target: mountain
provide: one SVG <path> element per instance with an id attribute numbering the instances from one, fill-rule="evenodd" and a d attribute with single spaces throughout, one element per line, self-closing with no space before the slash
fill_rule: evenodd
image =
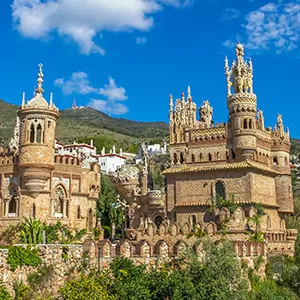
<path id="1" fill-rule="evenodd" d="M 167 123 L 161 122 L 141 122 L 133 121 L 122 118 L 113 118 L 99 111 L 92 108 L 82 108 L 78 109 L 69 109 L 61 111 L 60 115 L 62 119 L 74 119 L 94 125 L 98 127 L 116 132 L 127 135 L 136 137 L 149 138 L 156 138 L 167 137 L 169 134 L 169 128 Z"/>
<path id="2" fill-rule="evenodd" d="M 168 140 L 169 131 L 168 124 L 161 122 L 141 122 L 133 121 L 122 118 L 113 118 L 103 113 L 92 108 L 85 108 L 61 110 L 59 119 L 58 119 L 56 135 L 59 140 L 64 143 L 71 143 L 74 141 L 88 142 L 91 137 L 96 141 L 95 146 L 100 150 L 103 146 L 109 149 L 114 143 L 118 148 L 122 147 L 126 151 L 135 144 L 135 152 L 142 141 L 150 142 Z M 0 100 L 0 145 L 7 146 L 12 136 L 16 118 L 16 113 L 19 107 Z M 291 148 L 292 152 L 300 152 L 300 140 L 296 139 L 291 139 Z"/>
<path id="3" fill-rule="evenodd" d="M 56 137 L 63 143 L 71 143 L 78 140 L 85 141 L 89 138 L 99 139 L 97 147 L 99 151 L 101 146 L 111 147 L 114 143 L 118 148 L 121 147 L 125 150 L 133 144 L 138 145 L 143 141 L 149 141 L 152 139 L 167 140 L 169 132 L 167 124 L 162 122 L 138 122 L 120 118 L 113 118 L 92 108 L 82 108 L 78 109 L 69 109 L 60 111 L 60 117 L 57 123 Z M 7 145 L 12 137 L 16 119 L 16 113 L 19 107 L 0 100 L 0 144 Z"/>

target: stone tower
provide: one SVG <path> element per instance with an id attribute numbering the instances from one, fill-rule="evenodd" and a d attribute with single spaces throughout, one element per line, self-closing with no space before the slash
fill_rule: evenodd
<path id="1" fill-rule="evenodd" d="M 251 60 L 248 62 L 244 60 L 244 48 L 239 42 L 236 47 L 236 61 L 232 62 L 232 67 L 229 69 L 227 57 L 225 60 L 225 71 L 227 82 L 227 104 L 229 112 L 229 125 L 232 129 L 231 132 L 232 136 L 229 137 L 232 141 L 231 155 L 233 159 L 243 160 L 252 158 L 256 149 L 256 134 L 255 136 L 256 123 L 257 105 L 256 96 L 253 92 L 253 84 L 252 80 L 253 76 L 253 69 Z"/>
<path id="2" fill-rule="evenodd" d="M 45 189 L 50 177 L 51 172 L 54 168 L 54 150 L 56 121 L 59 115 L 58 110 L 52 102 L 52 93 L 50 97 L 50 103 L 48 103 L 43 96 L 44 89 L 42 88 L 43 78 L 42 64 L 40 64 L 37 82 L 37 86 L 34 97 L 26 103 L 24 95 L 23 96 L 22 104 L 17 114 L 20 121 L 19 146 L 19 163 L 18 167 L 21 174 L 21 189 L 30 192 L 39 192 Z"/>

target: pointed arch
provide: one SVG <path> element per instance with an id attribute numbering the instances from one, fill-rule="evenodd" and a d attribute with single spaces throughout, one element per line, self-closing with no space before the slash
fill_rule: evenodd
<path id="1" fill-rule="evenodd" d="M 34 143 L 35 141 L 35 128 L 34 124 L 31 124 L 29 132 L 29 141 L 30 143 Z"/>
<path id="2" fill-rule="evenodd" d="M 43 142 L 42 139 L 42 128 L 41 124 L 39 124 L 37 125 L 36 136 L 36 141 L 37 143 L 41 143 Z"/>
<path id="3" fill-rule="evenodd" d="M 215 194 L 217 197 L 217 198 L 221 197 L 222 199 L 226 199 L 226 195 L 225 184 L 223 181 L 217 181 L 215 185 Z"/>
<path id="4" fill-rule="evenodd" d="M 17 202 L 15 198 L 16 197 L 12 197 L 12 198 L 9 202 L 8 209 L 8 213 L 11 214 L 15 214 L 16 216 L 17 212 Z"/>
<path id="5" fill-rule="evenodd" d="M 195 161 L 195 156 L 196 155 L 192 154 L 191 157 L 192 162 L 194 163 Z"/>
<path id="6" fill-rule="evenodd" d="M 60 184 L 56 186 L 54 194 L 54 202 L 53 213 L 58 216 L 61 217 L 65 217 L 64 215 L 64 211 L 65 199 L 67 198 L 67 194 L 65 188 Z"/>

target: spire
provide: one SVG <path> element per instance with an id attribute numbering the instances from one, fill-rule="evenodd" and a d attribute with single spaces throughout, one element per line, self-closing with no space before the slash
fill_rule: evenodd
<path id="1" fill-rule="evenodd" d="M 52 106 L 53 106 L 53 94 L 51 91 L 50 96 L 50 101 L 49 105 Z"/>
<path id="2" fill-rule="evenodd" d="M 38 85 L 37 89 L 35 90 L 36 94 L 42 94 L 44 91 L 42 87 L 43 82 L 43 78 L 44 76 L 42 68 L 43 68 L 43 64 L 40 63 L 38 66 L 39 66 L 39 70 L 38 77 L 37 81 Z"/>
<path id="3" fill-rule="evenodd" d="M 191 94 L 191 90 L 190 86 L 188 86 L 187 93 L 187 99 L 192 99 Z"/>
<path id="4" fill-rule="evenodd" d="M 185 101 L 185 96 L 184 92 L 182 92 L 181 97 L 182 103 L 186 102 Z"/>
<path id="5" fill-rule="evenodd" d="M 169 103 L 169 109 L 171 113 L 173 110 L 173 98 L 172 94 L 170 94 L 169 99 L 170 100 Z"/>
<path id="6" fill-rule="evenodd" d="M 22 101 L 21 108 L 24 108 L 25 104 L 25 92 L 23 92 L 22 97 Z"/>
<path id="7" fill-rule="evenodd" d="M 227 81 L 228 95 L 231 95 L 231 87 L 232 85 L 235 93 L 244 93 L 253 94 L 253 68 L 251 59 L 249 62 L 244 60 L 244 49 L 243 45 L 239 42 L 236 46 L 236 61 L 233 62 L 231 69 L 228 65 L 228 60 L 226 56 L 225 61 L 225 73 Z"/>

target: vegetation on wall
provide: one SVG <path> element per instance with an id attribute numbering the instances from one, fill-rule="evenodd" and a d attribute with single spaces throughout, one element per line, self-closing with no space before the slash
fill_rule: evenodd
<path id="1" fill-rule="evenodd" d="M 4 283 L 0 281 L 0 299 L 3 300 L 12 300 L 12 297 L 11 297 L 9 292 L 3 284 Z"/>
<path id="2" fill-rule="evenodd" d="M 116 234 L 120 236 L 122 231 L 122 227 L 124 212 L 116 207 L 117 194 L 118 195 L 117 191 L 110 180 L 108 176 L 102 173 L 101 180 L 101 192 L 99 198 L 97 202 L 97 218 L 100 218 L 102 227 L 104 230 L 104 235 L 106 238 L 111 236 L 111 227 L 114 222 L 116 229 Z"/>
<path id="3" fill-rule="evenodd" d="M 13 272 L 14 271 L 15 271 L 17 267 L 27 266 L 31 266 L 36 267 L 40 265 L 41 265 L 42 261 L 39 255 L 38 250 L 29 246 L 27 247 L 14 246 L 10 246 L 8 252 L 8 256 L 7 260 Z"/>

